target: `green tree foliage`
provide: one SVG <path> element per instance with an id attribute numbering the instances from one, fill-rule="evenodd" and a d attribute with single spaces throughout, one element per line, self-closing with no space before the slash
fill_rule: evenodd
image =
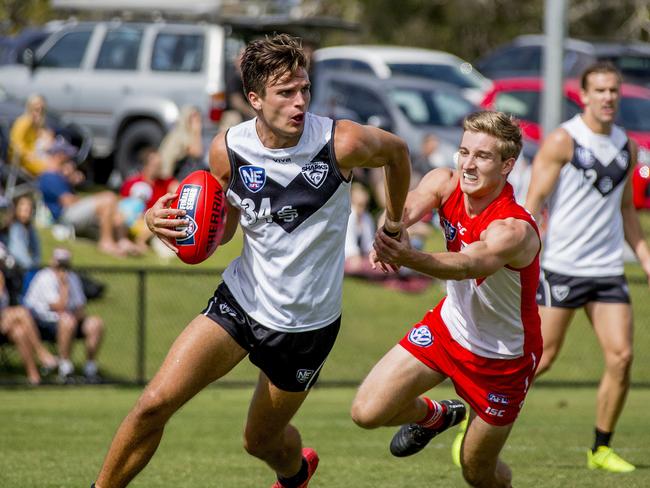
<path id="1" fill-rule="evenodd" d="M 0 19 L 2 19 L 2 23 L 0 27 L 3 33 L 8 34 L 15 34 L 23 28 L 32 25 L 40 25 L 47 21 L 51 18 L 50 0 L 0 0 Z"/>
<path id="2" fill-rule="evenodd" d="M 356 20 L 362 27 L 358 41 L 365 43 L 394 44 L 438 49 L 451 52 L 469 60 L 475 59 L 489 50 L 521 34 L 542 33 L 544 20 L 544 0 L 399 0 L 357 0 L 358 9 L 350 9 L 350 0 L 331 0 L 326 2 L 329 14 L 347 16 L 346 20 Z M 647 0 L 567 0 L 568 10 L 568 34 L 574 37 L 588 39 L 619 39 L 648 41 L 650 36 L 650 14 Z"/>

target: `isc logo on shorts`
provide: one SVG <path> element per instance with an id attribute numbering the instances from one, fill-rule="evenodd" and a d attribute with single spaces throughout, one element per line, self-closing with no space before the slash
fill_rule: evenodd
<path id="1" fill-rule="evenodd" d="M 421 347 L 426 347 L 430 346 L 433 342 L 433 337 L 429 329 L 426 325 L 423 325 L 418 327 L 414 327 L 409 334 L 408 337 L 409 342 Z"/>

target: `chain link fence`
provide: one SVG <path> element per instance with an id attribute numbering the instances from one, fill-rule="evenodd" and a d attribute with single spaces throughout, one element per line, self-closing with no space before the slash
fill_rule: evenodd
<path id="1" fill-rule="evenodd" d="M 105 323 L 105 336 L 98 358 L 101 373 L 106 382 L 144 385 L 155 374 L 174 340 L 188 323 L 203 310 L 221 279 L 221 270 L 206 270 L 190 268 L 157 268 L 135 269 L 96 267 L 83 267 L 75 270 L 106 286 L 102 297 L 88 302 L 87 313 L 100 315 Z M 403 294 L 354 279 L 345 279 L 343 325 L 336 345 L 322 373 L 320 384 L 357 385 L 378 359 L 399 340 L 412 325 L 445 294 L 443 286 L 434 286 L 418 296 Z M 550 372 L 541 379 L 539 383 L 591 385 L 598 382 L 603 368 L 602 355 L 595 336 L 582 312 L 578 312 L 569 332 L 560 358 Z M 650 305 L 645 281 L 639 274 L 628 277 L 635 311 L 635 359 L 632 376 L 634 386 L 650 386 L 650 358 L 642 353 L 650 343 Z M 0 349 L 0 384 L 24 383 L 24 374 L 19 356 L 12 345 L 4 344 Z M 229 384 L 253 384 L 257 377 L 257 370 L 245 360 L 220 383 Z M 79 373 L 85 359 L 83 343 L 77 340 L 72 353 Z M 56 382 L 53 378 L 46 378 L 44 382 Z"/>

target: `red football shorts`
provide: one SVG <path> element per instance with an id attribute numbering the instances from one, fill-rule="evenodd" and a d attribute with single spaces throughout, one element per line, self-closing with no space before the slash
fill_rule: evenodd
<path id="1" fill-rule="evenodd" d="M 541 356 L 541 350 L 513 359 L 492 359 L 476 355 L 463 347 L 452 338 L 440 315 L 441 303 L 435 309 L 427 313 L 422 320 L 413 327 L 400 342 L 400 345 L 427 366 L 451 379 L 457 392 L 475 411 L 487 423 L 497 426 L 509 425 L 516 419 L 523 405 L 528 389 L 531 384 Z"/>

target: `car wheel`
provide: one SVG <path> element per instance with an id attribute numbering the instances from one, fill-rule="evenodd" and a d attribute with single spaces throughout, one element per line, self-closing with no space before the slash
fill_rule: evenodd
<path id="1" fill-rule="evenodd" d="M 143 148 L 148 147 L 158 148 L 164 135 L 162 127 L 155 122 L 148 120 L 142 120 L 133 123 L 126 127 L 119 140 L 115 156 L 115 165 L 123 179 L 138 171 L 140 164 L 138 160 L 138 154 Z"/>

